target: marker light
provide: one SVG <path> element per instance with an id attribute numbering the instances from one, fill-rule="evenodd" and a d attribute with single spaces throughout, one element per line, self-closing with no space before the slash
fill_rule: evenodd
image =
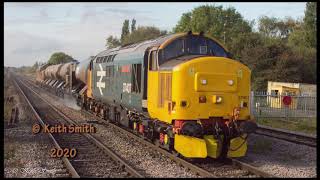
<path id="1" fill-rule="evenodd" d="M 202 85 L 206 85 L 207 84 L 207 80 L 206 79 L 202 79 L 201 82 Z"/>
<path id="2" fill-rule="evenodd" d="M 228 80 L 228 83 L 231 87 L 234 83 L 234 81 L 232 80 Z"/>
<path id="3" fill-rule="evenodd" d="M 202 95 L 204 96 L 200 96 L 199 99 L 199 103 L 206 103 L 206 96 Z"/>
<path id="4" fill-rule="evenodd" d="M 187 105 L 187 101 L 183 100 L 180 102 L 180 106 L 182 107 L 186 107 Z"/>

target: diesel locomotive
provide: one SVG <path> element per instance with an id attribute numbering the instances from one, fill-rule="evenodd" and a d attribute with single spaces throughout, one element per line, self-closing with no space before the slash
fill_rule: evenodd
<path id="1" fill-rule="evenodd" d="M 68 90 L 76 97 L 78 105 L 84 109 L 92 112 L 106 120 L 127 128 L 146 139 L 169 151 L 187 158 L 199 158 L 240 157 L 245 156 L 247 149 L 247 140 L 248 134 L 254 132 L 257 126 L 254 120 L 250 115 L 250 103 L 249 99 L 251 71 L 248 67 L 236 60 L 232 59 L 231 55 L 225 47 L 216 40 L 201 33 L 183 33 L 166 35 L 155 39 L 105 50 L 79 63 L 73 62 L 67 64 L 53 65 L 39 69 L 37 81 L 45 86 L 53 88 L 59 93 Z"/>

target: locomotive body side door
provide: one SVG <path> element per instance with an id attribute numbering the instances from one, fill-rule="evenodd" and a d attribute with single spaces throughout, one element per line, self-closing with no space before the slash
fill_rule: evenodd
<path id="1" fill-rule="evenodd" d="M 170 124 L 171 122 L 171 113 L 169 113 L 169 107 L 168 103 L 167 94 L 171 94 L 171 72 L 167 71 L 160 71 L 160 69 L 158 59 L 158 51 L 159 53 L 158 47 L 154 47 L 150 49 L 148 59 L 148 70 L 147 77 L 148 75 L 147 84 L 148 82 L 147 89 L 147 108 L 149 115 L 151 118 L 155 118 L 159 120 Z"/>
<path id="2" fill-rule="evenodd" d="M 150 49 L 148 53 L 148 57 L 147 76 L 148 76 L 147 81 L 147 89 L 146 87 L 147 93 L 147 106 L 150 117 L 155 118 L 156 118 L 156 111 L 155 113 L 157 106 L 158 84 L 158 75 L 159 77 L 158 68 L 158 64 L 157 51 L 158 47 L 154 47 Z"/>
<path id="3" fill-rule="evenodd" d="M 143 78 L 141 79 L 143 79 L 142 88 L 142 108 L 143 112 L 147 112 L 147 101 L 148 85 L 148 73 L 149 69 L 147 68 L 149 68 L 148 63 L 149 65 L 149 59 L 150 49 L 152 48 L 147 48 L 145 51 L 144 57 L 143 60 L 143 75 L 142 73 Z"/>

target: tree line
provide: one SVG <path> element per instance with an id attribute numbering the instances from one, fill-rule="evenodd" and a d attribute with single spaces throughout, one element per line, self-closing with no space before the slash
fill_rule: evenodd
<path id="1" fill-rule="evenodd" d="M 114 36 L 110 35 L 106 40 L 106 47 L 109 48 L 114 48 L 119 46 L 123 46 L 147 40 L 156 38 L 160 36 L 168 34 L 166 33 L 168 32 L 164 30 L 160 30 L 159 28 L 152 26 L 138 26 L 136 29 L 136 20 L 134 19 L 131 20 L 131 27 L 130 29 L 129 21 L 127 18 L 123 23 L 120 39 Z"/>
<path id="2" fill-rule="evenodd" d="M 220 6 L 212 6 L 208 5 L 197 7 L 190 12 L 184 13 L 175 27 L 173 32 L 183 32 L 190 30 L 198 32 L 203 31 L 208 35 L 213 37 L 224 44 L 233 55 L 234 59 L 239 60 L 249 66 L 252 71 L 252 90 L 267 90 L 267 81 L 297 82 L 302 83 L 316 83 L 316 2 L 308 2 L 306 6 L 304 18 L 300 20 L 295 20 L 289 17 L 282 19 L 264 16 L 259 18 L 257 25 L 259 30 L 253 31 L 255 22 L 248 22 L 232 7 L 225 9 Z"/>
<path id="3" fill-rule="evenodd" d="M 307 2 L 303 19 L 294 20 L 293 18 L 289 17 L 282 19 L 264 16 L 259 18 L 257 22 L 245 20 L 241 14 L 231 7 L 225 9 L 221 6 L 209 5 L 198 6 L 189 12 L 183 13 L 178 22 L 171 32 L 164 31 L 154 26 L 137 26 L 135 18 L 131 20 L 131 27 L 128 19 L 124 20 L 121 31 L 121 37 L 112 36 L 108 36 L 105 43 L 106 48 L 113 48 L 156 38 L 167 34 L 190 31 L 197 32 L 203 31 L 207 35 L 213 37 L 223 44 L 230 52 L 233 56 L 233 59 L 238 60 L 247 65 L 252 70 L 252 79 L 251 90 L 267 90 L 267 81 L 275 81 L 307 83 L 316 83 L 316 48 L 317 44 L 316 33 L 316 2 Z M 53 54 L 47 63 L 54 64 L 72 61 L 72 57 L 62 52 L 58 52 Z M 253 28 L 257 24 L 257 31 Z"/>
<path id="4" fill-rule="evenodd" d="M 303 83 L 316 83 L 316 47 L 317 43 L 316 36 L 316 2 L 307 2 L 303 19 L 294 20 L 293 18 L 289 17 L 282 19 L 264 16 L 259 18 L 257 22 L 245 20 L 241 14 L 231 7 L 225 9 L 221 6 L 207 5 L 200 6 L 190 11 L 183 14 L 171 33 L 186 32 L 190 30 L 197 32 L 203 31 L 207 35 L 213 37 L 223 44 L 233 54 L 233 59 L 241 61 L 248 66 L 252 71 L 252 90 L 267 90 L 267 81 L 275 81 Z M 168 33 L 162 33 L 157 27 L 142 27 L 135 29 L 136 22 L 133 18 L 131 25 L 131 32 L 129 32 L 129 20 L 124 21 L 120 40 L 110 35 L 107 39 L 106 46 L 110 48 L 154 38 Z M 257 25 L 257 30 L 253 30 L 255 25 Z"/>

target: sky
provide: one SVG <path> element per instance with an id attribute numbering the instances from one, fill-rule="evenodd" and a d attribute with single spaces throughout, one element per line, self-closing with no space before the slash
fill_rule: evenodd
<path id="1" fill-rule="evenodd" d="M 229 3 L 168 3 L 111 3 L 107 2 L 95 3 L 41 3 L 37 2 L 25 3 L 14 3 L 6 2 L 4 5 L 4 65 L 13 67 L 28 66 L 32 65 L 37 61 L 46 62 L 54 52 L 64 52 L 70 55 L 75 59 L 81 61 L 104 50 L 106 39 L 109 35 L 120 37 L 123 20 L 135 18 L 137 22 L 136 26 L 155 26 L 161 29 L 170 31 L 178 22 L 182 14 L 190 11 L 196 7 L 207 4 L 222 5 L 223 8 L 234 7 L 247 21 L 257 20 L 262 16 L 276 17 L 279 18 L 291 17 L 295 19 L 303 18 L 306 2 L 300 3 Z"/>

